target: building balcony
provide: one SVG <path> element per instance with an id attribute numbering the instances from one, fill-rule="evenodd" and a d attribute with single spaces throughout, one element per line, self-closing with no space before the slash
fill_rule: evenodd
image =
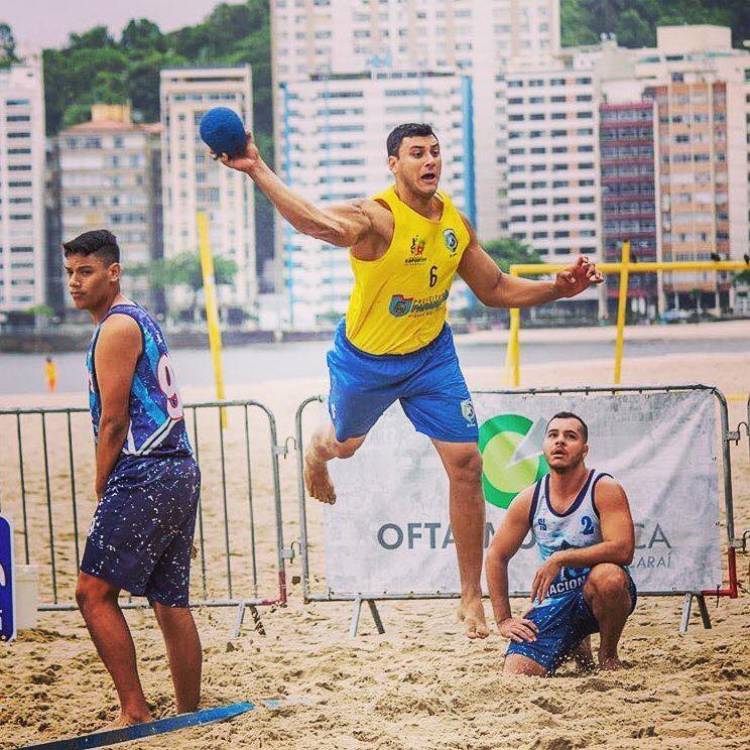
<path id="1" fill-rule="evenodd" d="M 602 204 L 614 204 L 627 205 L 633 203 L 652 202 L 655 196 L 654 192 L 647 193 L 641 192 L 640 193 L 626 194 L 604 194 L 602 197 Z"/>
<path id="2" fill-rule="evenodd" d="M 604 212 L 602 217 L 603 221 L 611 221 L 615 222 L 622 221 L 631 221 L 635 220 L 642 221 L 650 221 L 654 222 L 657 220 L 654 212 L 648 213 L 650 212 L 636 213 L 635 214 L 629 213 L 622 213 Z"/>
<path id="3" fill-rule="evenodd" d="M 615 132 L 619 129 L 625 127 L 638 127 L 651 126 L 653 120 L 632 119 L 614 120 L 604 120 L 600 119 L 600 130 L 603 132 Z"/>
<path id="4" fill-rule="evenodd" d="M 624 157 L 605 157 L 601 156 L 600 160 L 601 166 L 614 166 L 635 164 L 640 165 L 652 165 L 654 160 L 652 156 Z"/>
<path id="5" fill-rule="evenodd" d="M 602 231 L 602 238 L 606 240 L 651 239 L 656 239 L 656 230 L 649 230 L 647 231 Z"/>
<path id="6" fill-rule="evenodd" d="M 600 146 L 604 147 L 617 146 L 648 146 L 654 144 L 654 140 L 652 137 L 642 136 L 632 136 L 630 137 L 606 138 L 600 136 Z"/>
<path id="7" fill-rule="evenodd" d="M 635 183 L 642 183 L 653 184 L 653 179 L 650 179 L 648 175 L 601 175 L 600 177 L 602 184 L 613 184 L 626 183 L 630 184 Z"/>

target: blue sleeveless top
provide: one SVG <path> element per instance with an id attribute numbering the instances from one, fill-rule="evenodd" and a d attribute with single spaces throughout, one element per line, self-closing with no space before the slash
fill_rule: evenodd
<path id="1" fill-rule="evenodd" d="M 562 514 L 555 511 L 551 506 L 549 483 L 549 474 L 537 481 L 530 510 L 530 522 L 533 536 L 537 546 L 540 560 L 544 562 L 555 552 L 571 548 L 583 548 L 602 542 L 602 537 L 598 511 L 595 504 L 595 487 L 602 477 L 612 477 L 608 473 L 590 470 L 585 483 L 572 505 Z M 577 568 L 563 567 L 551 585 L 547 597 L 552 599 L 562 596 L 583 586 L 591 569 L 587 567 Z"/>
<path id="2" fill-rule="evenodd" d="M 139 326 L 142 336 L 142 351 L 137 360 L 134 372 L 129 401 L 130 423 L 127 438 L 122 449 L 122 455 L 163 457 L 172 456 L 191 456 L 192 452 L 183 417 L 183 404 L 176 385 L 175 376 L 161 328 L 143 308 L 135 304 L 119 304 L 112 307 L 94 331 L 88 351 L 86 361 L 89 378 L 89 404 L 95 437 L 97 441 L 101 414 L 101 399 L 95 371 L 95 349 L 102 324 L 113 314 L 125 314 L 134 319 Z"/>

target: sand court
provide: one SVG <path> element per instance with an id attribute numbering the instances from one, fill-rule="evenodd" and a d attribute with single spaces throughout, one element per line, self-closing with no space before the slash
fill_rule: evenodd
<path id="1" fill-rule="evenodd" d="M 708 601 L 714 629 L 703 630 L 696 610 L 687 635 L 677 635 L 682 598 L 642 598 L 624 633 L 620 654 L 629 668 L 619 673 L 578 674 L 569 664 L 553 679 L 511 679 L 500 675 L 505 642 L 493 633 L 485 642 L 469 642 L 463 637 L 453 601 L 380 602 L 386 634 L 379 635 L 365 610 L 357 640 L 348 639 L 349 603 L 302 604 L 299 557 L 288 566 L 289 604 L 261 609 L 267 636 L 258 635 L 247 620 L 240 638 L 232 639 L 235 610 L 203 608 L 196 613 L 205 653 L 203 706 L 287 695 L 295 699 L 275 710 L 262 707 L 230 723 L 189 730 L 147 741 L 150 748 L 256 747 L 271 748 L 542 748 L 741 748 L 750 740 L 750 606 L 748 596 L 749 556 L 739 556 L 740 598 Z M 116 695 L 77 612 L 42 612 L 39 627 L 0 650 L 0 747 L 5 748 L 96 730 L 116 716 Z M 729 393 L 747 392 L 750 354 L 675 355 L 625 360 L 625 383 L 710 383 Z M 245 541 L 249 538 L 247 476 L 244 466 L 244 421 L 231 414 L 224 446 L 233 468 L 226 473 L 233 594 L 253 593 L 252 560 Z M 218 598 L 227 594 L 224 515 L 219 440 L 208 428 L 198 445 L 203 471 L 207 593 Z M 59 599 L 70 590 L 76 571 L 65 420 L 49 419 L 51 493 L 67 500 L 53 504 Z M 264 552 L 257 557 L 258 591 L 275 590 L 273 483 L 267 428 L 259 421 L 250 428 L 255 531 Z M 149 611 L 131 610 L 126 615 L 133 631 L 144 688 L 158 718 L 175 711 L 161 636 Z M 294 411 L 305 397 L 326 391 L 326 382 L 300 380 L 229 389 L 228 398 L 254 398 L 271 408 L 279 426 L 279 442 L 294 432 Z M 524 366 L 524 384 L 555 386 L 611 382 L 611 359 L 584 363 Z M 79 536 L 83 540 L 93 507 L 93 454 L 87 414 L 73 420 Z M 40 589 L 50 591 L 49 549 L 39 542 L 47 538 L 49 522 L 43 478 L 28 486 L 31 553 L 40 555 Z M 750 466 L 747 437 L 732 451 L 736 530 L 750 529 Z M 296 456 L 278 459 L 286 546 L 299 537 Z M 311 501 L 307 507 L 313 579 L 324 584 L 322 507 Z M 465 370 L 471 388 L 497 388 L 501 382 L 500 358 L 495 366 Z M 2 477 L 17 469 L 17 447 L 11 430 L 3 432 L 6 449 L 0 455 Z M 43 397 L 44 405 L 84 405 L 81 395 L 57 394 Z M 2 501 L 19 527 L 18 498 L 4 483 Z M 2 407 L 40 405 L 40 397 L 2 397 Z M 730 402 L 730 428 L 747 418 L 745 403 Z M 202 596 L 202 557 L 193 562 L 193 594 Z M 211 397 L 210 392 L 183 389 L 186 403 Z M 30 448 L 29 465 L 42 457 Z M 23 556 L 23 539 L 18 537 L 17 556 Z M 526 605 L 514 599 L 514 612 Z M 121 747 L 146 747 L 143 741 Z"/>

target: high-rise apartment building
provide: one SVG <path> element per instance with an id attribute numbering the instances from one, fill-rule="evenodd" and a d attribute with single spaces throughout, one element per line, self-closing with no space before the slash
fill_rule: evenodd
<path id="1" fill-rule="evenodd" d="M 218 287 L 219 306 L 235 320 L 254 313 L 257 285 L 254 220 L 253 183 L 243 174 L 214 163 L 199 135 L 199 123 L 204 113 L 217 105 L 235 110 L 250 131 L 252 127 L 252 82 L 250 65 L 249 66 L 167 69 L 161 71 L 162 175 L 164 214 L 164 257 L 173 257 L 182 253 L 199 253 L 196 217 L 199 211 L 207 213 L 213 255 L 233 260 L 238 268 L 233 284 Z M 179 295 L 173 295 L 172 303 L 180 305 Z"/>
<path id="2" fill-rule="evenodd" d="M 600 194 L 598 164 L 598 82 L 594 69 L 558 65 L 554 67 L 526 65 L 507 74 L 509 228 L 511 237 L 530 245 L 547 261 L 568 263 L 579 253 L 598 259 L 600 243 Z M 580 300 L 596 301 L 596 294 L 590 289 Z"/>
<path id="3" fill-rule="evenodd" d="M 280 174 L 299 193 L 316 204 L 339 203 L 376 194 L 394 181 L 387 164 L 386 137 L 393 128 L 404 121 L 427 121 L 432 123 L 441 145 L 443 168 L 440 187 L 451 196 L 459 208 L 471 216 L 475 210 L 471 127 L 466 127 L 471 109 L 471 87 L 469 78 L 448 73 L 413 71 L 392 72 L 383 70 L 369 74 L 320 76 L 282 86 L 282 130 Z M 284 279 L 292 327 L 308 328 L 332 323 L 345 311 L 352 283 L 352 276 L 347 249 L 335 247 L 295 232 L 288 223 L 283 223 Z M 460 283 L 452 293 L 453 304 L 461 304 Z"/>
<path id="4" fill-rule="evenodd" d="M 652 100 L 635 101 L 601 103 L 599 131 L 600 152 L 602 235 L 603 261 L 618 262 L 622 256 L 622 242 L 631 242 L 631 260 L 650 262 L 657 260 L 656 187 L 654 152 L 654 106 Z M 630 277 L 628 295 L 642 300 L 643 313 L 653 313 L 657 295 L 656 274 L 635 274 Z M 618 295 L 618 277 L 607 278 L 607 299 L 610 310 L 614 312 Z"/>
<path id="5" fill-rule="evenodd" d="M 129 105 L 93 105 L 90 121 L 63 130 L 57 138 L 60 174 L 61 231 L 64 242 L 87 230 L 106 228 L 116 234 L 121 250 L 124 270 L 123 290 L 154 309 L 158 298 L 152 298 L 148 276 L 129 274 L 128 269 L 137 266 L 147 266 L 149 262 L 162 257 L 160 125 L 138 125 L 132 122 Z"/>
<path id="6" fill-rule="evenodd" d="M 272 59 L 276 101 L 276 144 L 281 143 L 283 123 L 279 84 L 302 81 L 312 74 L 347 74 L 383 70 L 455 71 L 471 77 L 474 94 L 474 137 L 477 204 L 476 221 L 481 238 L 490 239 L 507 234 L 507 212 L 505 162 L 506 138 L 504 70 L 509 60 L 548 58 L 560 49 L 560 0 L 353 0 L 272 0 Z M 277 150 L 277 164 L 282 154 Z"/>
<path id="7" fill-rule="evenodd" d="M 45 117 L 41 58 L 30 55 L 25 62 L 0 70 L 0 313 L 19 312 L 44 303 L 46 295 L 45 261 L 46 253 L 44 188 L 45 172 Z"/>
<path id="8" fill-rule="evenodd" d="M 731 48 L 731 29 L 711 26 L 659 27 L 656 48 L 636 51 L 636 73 L 657 110 L 656 161 L 659 196 L 658 215 L 661 257 L 665 260 L 709 260 L 712 254 L 739 260 L 747 251 L 749 231 L 747 118 L 750 111 L 745 78 L 750 67 L 750 53 Z M 663 274 L 663 291 L 676 306 L 720 307 L 729 304 L 731 293 L 730 276 L 711 272 Z"/>
<path id="9" fill-rule="evenodd" d="M 380 67 L 402 69 L 463 69 L 466 73 L 482 61 L 486 67 L 493 67 L 496 61 L 554 53 L 559 46 L 559 0 L 376 0 L 271 0 L 274 48 L 274 65 L 278 81 L 300 80 L 311 74 L 350 72 Z M 491 52 L 492 58 L 481 60 L 476 56 L 479 51 Z"/>

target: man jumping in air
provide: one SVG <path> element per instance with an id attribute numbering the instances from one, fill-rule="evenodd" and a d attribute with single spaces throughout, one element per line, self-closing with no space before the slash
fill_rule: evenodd
<path id="1" fill-rule="evenodd" d="M 440 145 L 430 125 L 409 123 L 396 127 L 387 138 L 388 164 L 396 182 L 374 197 L 338 206 L 317 207 L 294 192 L 266 165 L 249 135 L 245 153 L 233 159 L 221 154 L 223 164 L 248 174 L 286 220 L 300 232 L 335 246 L 349 247 L 355 282 L 345 319 L 339 324 L 328 360 L 330 376 L 329 414 L 332 422 L 315 433 L 305 455 L 305 482 L 309 495 L 329 504 L 337 498 L 326 465 L 332 458 L 348 458 L 356 452 L 379 417 L 397 399 L 415 428 L 431 439 L 447 472 L 450 486 L 450 518 L 455 538 L 462 589 L 460 614 L 470 639 L 488 635 L 481 599 L 480 579 L 483 553 L 484 505 L 481 488 L 481 458 L 477 445 L 478 433 L 472 402 L 459 365 L 446 315 L 448 294 L 455 274 L 459 274 L 485 305 L 496 307 L 527 307 L 575 295 L 602 280 L 594 265 L 583 257 L 551 281 L 532 281 L 503 274 L 480 246 L 471 224 L 438 187 L 442 165 Z"/>

